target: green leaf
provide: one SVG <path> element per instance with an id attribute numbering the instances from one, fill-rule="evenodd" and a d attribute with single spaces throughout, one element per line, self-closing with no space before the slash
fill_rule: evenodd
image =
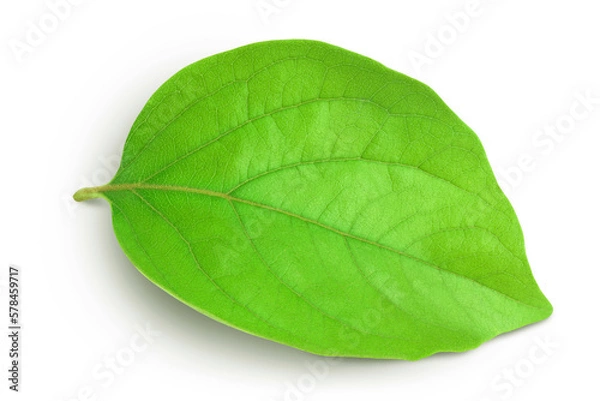
<path id="1" fill-rule="evenodd" d="M 300 40 L 256 43 L 201 60 L 178 72 L 153 95 L 133 125 L 125 146 L 121 166 L 113 180 L 105 186 L 83 189 L 74 194 L 77 201 L 101 196 L 111 203 L 115 234 L 128 257 L 146 277 L 168 293 L 202 313 L 237 329 L 317 354 L 377 358 L 419 359 L 437 352 L 455 352 L 469 350 L 502 333 L 545 319 L 553 309 L 535 282 L 525 255 L 523 236 L 516 215 L 496 182 L 478 137 L 427 86 L 363 56 L 324 43 Z"/>

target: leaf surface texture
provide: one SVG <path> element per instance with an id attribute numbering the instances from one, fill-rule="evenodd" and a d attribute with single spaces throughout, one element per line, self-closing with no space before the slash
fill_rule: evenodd
<path id="1" fill-rule="evenodd" d="M 419 359 L 437 352 L 464 352 L 500 334 L 549 317 L 552 308 L 533 278 L 525 253 L 522 232 L 512 207 L 499 188 L 478 138 L 429 87 L 363 56 L 321 42 L 290 40 L 257 43 L 210 57 L 188 66 L 170 79 L 151 97 L 133 126 L 125 146 L 121 166 L 112 182 L 96 191 L 112 204 L 114 230 L 122 247 L 135 266 L 153 282 L 188 305 L 217 320 L 244 331 L 317 354 L 377 358 Z"/>

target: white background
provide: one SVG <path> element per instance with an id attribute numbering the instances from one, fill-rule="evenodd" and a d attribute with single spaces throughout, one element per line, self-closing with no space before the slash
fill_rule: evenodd
<path id="1" fill-rule="evenodd" d="M 277 12 L 262 19 L 258 1 L 136 0 L 81 0 L 54 26 L 48 5 L 42 0 L 1 1 L 0 11 L 0 77 L 2 177 L 1 300 L 6 303 L 6 276 L 9 262 L 22 268 L 23 353 L 21 393 L 14 395 L 6 389 L 7 337 L 0 340 L 2 399 L 51 400 L 209 399 L 214 400 L 455 400 L 468 401 L 578 399 L 596 397 L 598 372 L 599 232 L 598 152 L 600 148 L 600 25 L 593 1 L 550 1 L 482 0 L 474 10 L 467 0 L 409 1 L 365 1 L 265 0 Z M 530 261 L 537 281 L 556 309 L 549 320 L 502 336 L 464 354 L 434 356 L 418 362 L 362 360 L 331 361 L 235 331 L 194 312 L 151 284 L 129 263 L 114 238 L 106 202 L 73 203 L 69 196 L 80 187 L 110 180 L 130 126 L 150 95 L 177 70 L 206 56 L 252 42 L 277 38 L 319 39 L 364 54 L 429 84 L 481 138 L 497 175 L 511 177 L 502 183 L 523 224 Z M 24 60 L 10 47 L 31 37 L 32 24 L 55 30 L 33 43 Z M 135 327 L 148 325 L 160 332 L 129 362 L 131 340 L 142 346 Z M 107 363 L 116 356 L 130 364 L 109 380 Z M 567 132 L 559 142 L 536 132 L 558 124 Z M 449 24 L 448 16 L 470 12 L 459 32 Z M 587 111 L 577 98 L 586 94 L 596 99 Z M 435 46 L 433 37 L 441 35 L 445 43 Z M 568 115 L 572 109 L 581 113 L 576 121 Z M 537 345 L 540 341 L 552 344 L 544 351 Z M 415 58 L 427 61 L 421 68 Z"/>

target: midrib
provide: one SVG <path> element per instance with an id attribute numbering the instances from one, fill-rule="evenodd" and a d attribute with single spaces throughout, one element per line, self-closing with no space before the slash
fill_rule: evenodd
<path id="1" fill-rule="evenodd" d="M 286 215 L 323 228 L 337 234 L 369 244 L 413 259 L 439 269 L 440 268 L 417 257 L 405 253 L 398 250 L 378 243 L 340 230 L 312 219 L 281 209 L 264 204 L 233 196 L 229 194 L 220 192 L 202 189 L 179 186 L 151 184 L 143 183 L 134 183 L 132 184 L 109 184 L 89 189 L 99 194 L 105 192 L 123 191 L 146 190 L 172 191 L 199 194 L 212 197 L 221 198 L 229 201 L 248 205 Z"/>
<path id="2" fill-rule="evenodd" d="M 224 199 L 230 202 L 235 202 L 248 205 L 286 215 L 320 227 L 344 237 L 356 240 L 416 261 L 436 269 L 476 283 L 485 288 L 519 303 L 535 309 L 543 309 L 535 305 L 528 304 L 503 293 L 496 289 L 487 286 L 471 278 L 449 270 L 443 269 L 438 266 L 418 257 L 356 235 L 351 234 L 319 222 L 291 212 L 264 204 L 233 196 L 229 194 L 220 192 L 202 189 L 179 186 L 142 183 L 130 183 L 128 184 L 109 184 L 91 188 L 85 188 L 79 191 L 75 195 L 76 199 L 82 200 L 100 197 L 105 192 L 145 190 L 170 191 L 191 193 Z"/>

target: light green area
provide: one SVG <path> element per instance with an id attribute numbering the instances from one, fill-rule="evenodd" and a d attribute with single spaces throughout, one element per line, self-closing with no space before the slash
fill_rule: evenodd
<path id="1" fill-rule="evenodd" d="M 114 229 L 122 248 L 136 267 L 155 284 L 198 311 L 240 330 L 318 354 L 378 358 L 419 359 L 437 352 L 468 351 L 494 336 L 549 317 L 553 309 L 538 287 L 526 259 L 522 232 L 512 207 L 499 188 L 477 136 L 427 86 L 363 56 L 324 43 L 300 40 L 256 43 L 204 59 L 178 72 L 153 95 L 136 121 L 127 140 L 120 169 L 109 185 L 77 191 L 76 201 L 102 196 L 112 204 Z"/>

